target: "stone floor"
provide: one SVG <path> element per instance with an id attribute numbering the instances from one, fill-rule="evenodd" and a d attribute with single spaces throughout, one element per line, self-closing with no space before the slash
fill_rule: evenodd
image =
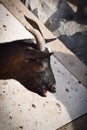
<path id="1" fill-rule="evenodd" d="M 84 115 L 74 121 L 56 130 L 86 130 L 87 128 L 87 115 Z M 17 102 L 18 104 L 18 100 L 16 103 L 14 99 L 15 97 L 16 99 L 16 95 L 13 99 L 16 104 L 15 106 L 17 109 L 18 111 L 20 106 L 18 106 Z M 25 109 L 25 104 L 23 107 L 21 104 L 21 108 L 26 114 Z M 14 118 L 11 120 L 11 117 L 9 118 L 12 123 L 12 120 L 15 121 L 13 120 L 18 119 L 16 116 L 16 115 L 13 116 L 17 118 Z M 32 107 L 31 106 L 31 110 L 35 112 L 34 110 L 37 110 L 37 106 L 36 108 Z M 20 126 L 20 128 L 18 126 L 17 129 L 23 129 L 25 127 Z M 15 95 L 15 93 L 12 91 L 15 90 L 15 89 L 12 90 L 11 88 L 12 92 L 12 94 Z M 12 114 L 12 110 L 11 113 L 8 113 L 7 117 L 8 116 L 10 115 L 8 114 Z M 10 95 L 9 96 L 4 94 L 4 96 L 8 96 L 8 100 Z M 25 94 L 26 92 L 28 94 L 26 90 L 25 92 L 24 91 L 24 88 L 23 91 Z M 8 124 L 6 125 L 10 124 L 10 127 L 11 129 L 11 125 L 8 121 Z M 28 101 L 27 100 L 25 102 L 28 102 L 30 99 L 31 101 L 31 97 Z M 10 103 L 12 102 L 9 102 L 9 105 L 12 105 Z M 65 78 L 66 77 L 68 76 L 64 76 L 64 80 Z M 22 116 L 20 113 L 20 118 Z M 27 95 L 24 97 L 27 98 Z M 60 79 L 61 82 L 59 83 L 63 83 L 62 82 Z M 18 95 L 18 91 L 14 91 L 17 92 Z M 61 122 L 63 121 L 65 120 L 61 120 Z M 16 122 L 17 124 L 20 122 Z M 56 122 L 57 124 L 60 122 Z M 60 78 L 61 79 L 61 76 L 59 76 Z M 11 96 L 10 99 L 12 100 Z M 50 97 L 49 95 L 48 99 Z M 46 107 L 45 104 L 44 107 Z M 29 110 L 28 113 L 30 113 Z M 7 118 L 8 117 L 4 118 L 7 119 Z M 45 98 L 44 101 L 46 100 Z M 26 104 L 28 107 L 27 103 Z M 8 110 L 6 111 L 9 112 Z M 62 84 L 61 86 L 63 86 Z M 22 91 L 21 89 L 20 91 Z M 22 101 L 24 102 L 24 100 Z M 30 105 L 32 105 L 31 103 Z M 39 125 L 41 125 L 40 123 Z M 12 33 L 11 34 L 12 36 Z M 36 99 L 37 101 L 37 98 Z M 25 123 L 24 124 L 25 126 Z M 36 124 L 37 126 L 37 123 Z"/>
<path id="2" fill-rule="evenodd" d="M 79 57 L 79 59 L 87 65 L 87 42 L 86 44 L 87 38 L 87 19 L 80 18 L 80 16 L 78 12 L 76 12 L 77 9 L 78 8 L 73 5 L 69 3 L 64 0 L 40 0 L 42 1 L 36 0 L 36 4 L 34 4 L 34 0 L 26 0 L 24 3 L 27 7 L 28 8 L 39 18 L 41 22 L 43 22 L 48 29 L 53 32 L 55 36 L 59 38 L 69 49 Z M 87 2 L 87 0 L 85 3 L 86 6 Z M 24 0 L 20 0 L 22 1 Z"/>
<path id="3" fill-rule="evenodd" d="M 59 21 L 59 19 L 60 15 L 66 18 L 67 18 L 66 11 L 70 10 L 68 17 L 68 18 L 72 19 L 72 15 L 73 17 L 75 10 L 76 12 L 76 7 L 70 4 L 68 6 L 66 3 L 62 3 L 61 1 L 60 12 L 63 9 L 62 13 L 57 11 L 57 8 L 55 8 L 55 11 L 50 13 L 53 13 L 53 15 L 49 13 L 48 13 L 49 15 L 45 17 L 46 21 L 43 22 L 43 19 L 40 17 L 39 17 L 37 12 L 37 15 L 39 18 L 43 23 L 45 22 L 45 24 L 55 35 L 59 37 L 59 39 L 63 41 L 66 46 L 70 49 L 74 51 L 73 52 L 78 56 L 81 56 L 79 57 L 87 66 L 87 42 L 86 44 L 87 38 L 87 27 L 86 25 L 82 25 L 77 23 L 76 22 L 71 20 L 67 22 L 66 20 L 64 21 L 58 22 L 56 25 L 57 17 Z M 87 128 L 87 115 L 85 115 L 68 124 L 59 129 L 56 130 L 86 130 Z M 77 39 L 79 39 L 78 42 L 81 40 L 82 42 L 80 42 L 81 44 L 80 44 L 76 46 L 77 42 L 77 41 L 73 41 L 74 39 L 72 38 L 76 35 L 78 35 L 78 31 L 81 35 L 77 36 Z M 37 11 L 35 12 L 41 11 L 37 8 L 35 9 L 39 11 Z M 67 5 L 68 9 L 66 9 L 66 7 Z M 71 27 L 71 29 L 72 30 L 68 29 Z M 83 43 L 82 38 L 84 41 L 84 43 Z M 52 9 L 52 5 L 51 3 L 51 7 Z M 71 26 L 71 22 L 72 24 L 72 28 Z M 54 1 L 53 1 L 54 3 L 56 2 Z M 81 45 L 82 44 L 84 45 L 81 46 Z M 64 15 L 65 12 L 65 17 Z M 61 27 L 60 25 L 61 22 Z M 85 41 L 84 39 L 85 36 Z M 65 27 L 65 31 L 64 29 Z M 83 38 L 82 37 L 83 34 Z M 73 44 L 74 42 L 74 46 Z M 82 49 L 83 47 L 83 51 Z"/>

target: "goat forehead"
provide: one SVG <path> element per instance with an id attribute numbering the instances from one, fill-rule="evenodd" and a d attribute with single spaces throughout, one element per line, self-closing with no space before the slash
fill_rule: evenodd
<path id="1" fill-rule="evenodd" d="M 47 58 L 42 59 L 44 58 L 40 59 L 37 59 L 36 61 L 39 65 L 40 66 L 45 67 L 43 68 L 47 68 L 50 64 L 50 60 Z"/>
<path id="2" fill-rule="evenodd" d="M 46 62 L 44 62 L 43 62 L 41 67 L 40 65 L 40 70 L 43 71 L 45 71 L 49 66 L 50 65 Z"/>

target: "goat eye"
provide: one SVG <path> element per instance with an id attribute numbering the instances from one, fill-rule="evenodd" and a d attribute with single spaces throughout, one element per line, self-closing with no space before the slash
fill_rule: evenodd
<path id="1" fill-rule="evenodd" d="M 36 62 L 40 62 L 39 58 L 38 60 L 37 58 Z"/>
<path id="2" fill-rule="evenodd" d="M 28 63 L 30 61 L 27 59 L 23 61 L 26 63 Z"/>

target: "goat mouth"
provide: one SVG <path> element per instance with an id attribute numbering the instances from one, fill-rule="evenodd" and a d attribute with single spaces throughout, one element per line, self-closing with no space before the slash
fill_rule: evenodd
<path id="1" fill-rule="evenodd" d="M 45 86 L 43 86 L 39 88 L 36 90 L 36 94 L 37 93 L 41 96 L 46 97 L 47 95 L 47 90 Z"/>
<path id="2" fill-rule="evenodd" d="M 35 92 L 41 96 L 43 97 L 47 97 L 47 91 L 52 92 L 50 93 L 55 93 L 56 92 L 56 88 L 55 85 L 54 85 L 50 87 L 44 86 L 45 85 L 38 87 Z"/>

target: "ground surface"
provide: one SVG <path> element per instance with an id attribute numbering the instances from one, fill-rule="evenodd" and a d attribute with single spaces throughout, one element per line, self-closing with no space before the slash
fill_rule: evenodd
<path id="1" fill-rule="evenodd" d="M 7 123 L 7 127 L 9 124 L 11 129 L 11 123 L 9 123 L 13 121 L 13 126 L 14 124 L 14 120 L 16 119 L 20 121 L 15 123 L 17 123 L 17 125 L 20 124 L 21 115 L 22 117 L 24 112 L 25 114 L 27 111 L 28 110 L 28 114 L 30 114 L 30 109 L 28 109 L 26 108 L 29 107 L 27 104 L 28 101 L 29 103 L 31 99 L 31 103 L 29 104 L 31 108 L 31 111 L 35 112 L 35 110 L 37 111 L 38 109 L 37 100 L 36 103 L 35 103 L 35 99 L 38 100 L 35 98 L 34 101 L 35 104 L 32 104 L 32 100 L 31 98 L 25 101 L 24 102 L 24 97 L 23 96 L 22 104 L 24 103 L 24 105 L 19 104 L 18 105 L 19 101 L 15 100 L 16 98 L 15 92 L 16 94 L 17 92 L 17 95 L 19 98 L 20 99 L 22 98 L 21 96 L 19 97 L 19 94 L 18 90 L 16 91 L 15 91 L 16 89 L 15 88 L 10 90 L 11 94 L 14 95 L 12 100 L 12 98 L 11 98 L 9 94 L 9 91 L 8 91 L 11 88 L 7 87 L 8 90 L 7 91 L 3 91 L 2 92 L 1 99 L 5 99 L 4 100 L 6 104 L 6 99 L 9 99 L 10 98 L 11 100 L 9 100 L 9 106 L 7 110 L 5 107 L 4 105 L 4 108 L 6 109 L 0 109 L 3 111 L 6 110 L 5 113 L 7 114 L 5 119 L 4 117 L 2 121 L 7 121 L 5 120 L 9 118 L 8 122 Z M 75 123 L 73 122 L 68 125 L 63 127 L 63 128 L 60 129 L 62 130 L 66 129 L 69 130 L 85 130 L 87 128 L 86 123 L 87 125 L 86 121 L 87 123 L 87 116 L 85 116 L 87 115 L 83 116 L 76 120 Z M 15 114 L 12 110 L 10 114 L 9 112 L 10 108 L 10 106 L 13 106 L 14 108 L 14 104 L 16 109 L 17 107 L 17 111 L 21 111 L 18 113 L 22 113 L 23 114 L 18 114 L 20 115 L 20 119 L 18 119 L 18 115 L 16 115 Z M 63 87 L 61 79 L 65 78 L 63 79 L 66 79 L 66 77 L 70 77 L 72 76 L 65 76 L 63 73 L 63 72 L 60 74 L 64 77 L 61 78 L 61 76 L 59 76 L 60 78 L 60 82 L 62 87 L 58 87 L 61 89 Z M 48 99 L 44 99 L 44 100 L 43 103 L 39 104 L 42 106 L 42 110 L 44 105 L 45 110 L 44 108 L 45 111 L 46 107 L 48 107 L 48 105 L 46 105 L 47 102 L 44 102 L 46 100 Z M 23 92 L 28 94 L 24 94 L 22 93 L 25 98 L 26 98 L 28 97 L 24 95 L 30 94 L 26 92 L 28 91 L 24 91 L 24 87 L 23 89 Z M 24 128 L 21 124 L 21 126 L 17 127 L 19 126 L 16 126 L 18 130 L 19 129 L 24 129 L 25 127 Z M 66 94 L 67 97 L 69 93 L 68 89 L 67 88 L 65 92 Z M 49 106 L 53 103 L 53 99 L 52 98 L 52 102 L 49 103 Z M 32 122 L 38 127 L 37 125 L 38 123 L 36 122 Z M 68 100 L 65 100 L 65 105 L 66 107 L 67 103 L 66 101 Z M 25 126 L 25 123 L 26 122 L 28 121 L 26 120 L 24 123 L 22 122 Z M 57 126 L 59 122 L 59 119 L 57 123 L 56 121 Z M 65 121 L 64 119 L 63 121 L 64 117 L 61 122 Z M 77 93 L 77 88 L 75 91 L 76 91 L 75 93 Z M 13 100 L 14 102 L 15 103 L 10 102 Z M 54 112 L 55 112 L 52 108 L 51 110 Z M 71 104 L 71 108 L 73 105 L 74 104 Z M 4 123 L 3 126 L 5 128 L 4 126 L 6 125 Z M 25 103 L 27 107 L 25 108 Z M 51 122 L 53 123 L 55 119 Z M 58 71 L 59 74 L 61 71 Z M 50 94 L 51 98 L 53 97 Z M 2 103 L 2 108 L 3 108 L 3 104 Z M 73 85 L 73 81 L 72 79 L 72 83 Z M 66 80 L 64 84 L 67 82 Z M 62 92 L 59 90 L 58 88 L 59 92 Z M 59 93 L 60 95 L 61 97 L 61 93 Z M 48 123 L 47 121 L 44 123 Z M 42 124 L 38 124 L 40 125 L 42 126 Z M 55 108 L 56 110 L 57 105 Z M 63 70 L 63 69 L 64 68 L 60 69 Z M 10 85 L 12 84 L 7 84 L 9 85 Z M 81 105 L 82 107 L 84 106 L 82 105 Z M 10 115 L 13 114 L 13 116 Z M 46 119 L 48 118 L 46 117 L 45 117 Z M 27 125 L 29 125 L 28 122 Z M 52 126 L 51 129 L 53 126 L 51 123 Z M 6 85 L 6 84 L 2 84 L 5 85 Z M 2 90 L 4 89 L 3 87 Z M 69 113 L 69 108 L 68 111 Z M 0 113 L 3 114 L 2 112 Z M 8 28 L 7 30 L 9 30 Z M 71 81 L 70 79 L 69 81 Z M 74 93 L 74 89 L 73 91 Z M 82 90 L 81 92 L 83 92 Z M 32 95 L 31 93 L 30 95 Z M 33 96 L 35 97 L 35 95 Z M 15 109 L 11 109 L 13 110 Z M 58 116 L 56 117 L 58 118 Z M 29 118 L 28 116 L 27 118 Z M 24 121 L 24 119 L 22 120 Z M 6 39 L 6 36 L 5 37 Z M 8 101 L 7 102 L 8 104 Z M 75 107 L 74 108 L 75 110 Z M 78 110 L 77 111 L 78 113 Z M 34 116 L 35 118 L 35 115 Z"/>
<path id="2" fill-rule="evenodd" d="M 28 8 L 44 23 L 48 29 L 52 31 L 69 49 L 79 57 L 79 59 L 87 65 L 87 32 L 87 17 L 86 19 L 80 18 L 80 16 L 77 12 L 76 14 L 77 8 L 78 7 L 74 7 L 76 6 L 70 4 L 64 0 L 40 0 L 42 1 L 36 0 L 36 4 L 34 4 L 34 0 L 25 0 L 24 3 L 27 7 Z M 24 0 L 20 0 L 22 1 Z M 84 4 L 84 1 L 83 2 Z M 87 2 L 86 3 L 87 5 Z"/>
<path id="3" fill-rule="evenodd" d="M 36 10 L 37 15 L 42 22 L 45 23 L 46 21 L 46 26 L 53 32 L 54 32 L 55 35 L 59 37 L 60 40 L 64 42 L 64 44 L 76 54 L 80 59 L 82 61 L 87 65 L 87 25 L 82 24 L 78 23 L 75 21 L 71 20 L 71 19 L 74 14 L 73 10 L 74 11 L 76 11 L 76 7 L 72 5 L 70 6 L 65 3 L 60 2 L 62 3 L 60 3 L 60 7 L 59 12 L 56 7 L 54 12 L 49 11 L 51 12 L 47 14 L 48 9 L 47 11 L 46 9 L 46 13 L 42 13 L 45 15 L 42 17 L 38 15 L 38 12 L 40 12 L 39 14 L 41 13 L 39 8 L 35 7 L 37 11 Z M 87 128 L 87 115 L 85 115 L 81 117 L 70 123 L 59 129 L 57 130 L 86 130 Z M 48 4 L 45 0 L 46 4 L 44 5 L 47 5 L 50 9 L 51 11 L 52 7 L 52 3 L 48 5 Z M 62 22 L 61 17 L 66 18 L 64 19 L 68 18 L 68 21 L 63 21 Z M 54 10 L 55 1 L 52 2 L 54 2 L 53 7 Z M 44 16 L 46 20 L 44 22 Z M 67 16 L 67 12 L 68 10 L 68 14 Z M 50 19 L 47 18 L 51 17 L 50 18 Z M 51 9 L 50 7 L 51 4 Z M 60 21 L 59 19 L 60 17 Z M 70 17 L 70 21 L 69 19 Z"/>

